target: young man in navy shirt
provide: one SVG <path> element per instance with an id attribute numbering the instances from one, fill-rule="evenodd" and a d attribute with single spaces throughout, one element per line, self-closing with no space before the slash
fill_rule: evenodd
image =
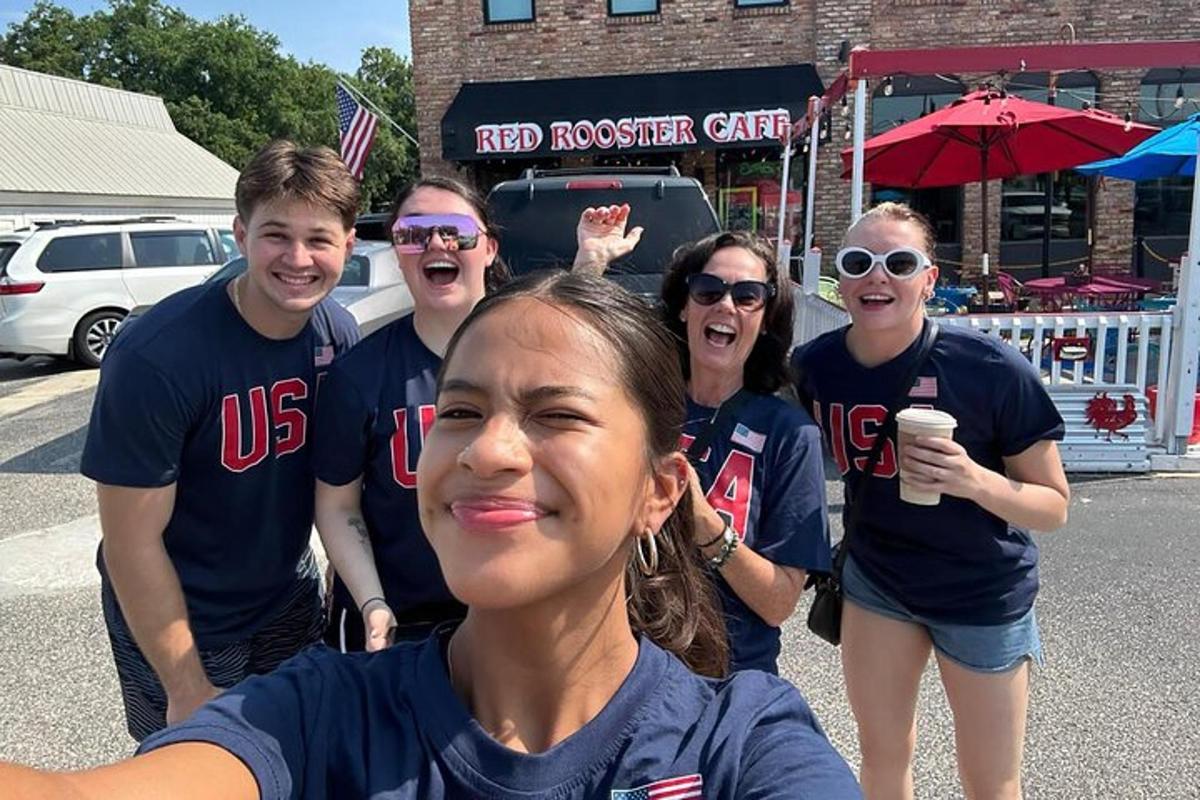
<path id="1" fill-rule="evenodd" d="M 334 151 L 276 140 L 257 154 L 238 177 L 234 236 L 249 265 L 245 274 L 231 280 L 206 284 L 171 295 L 126 329 L 106 354 L 82 462 L 82 473 L 96 481 L 103 539 L 98 556 L 103 605 L 131 734 L 136 740 L 188 716 L 201 704 L 250 674 L 266 672 L 319 637 L 322 627 L 319 572 L 308 544 L 312 524 L 314 480 L 308 457 L 309 427 L 321 372 L 359 336 L 352 316 L 327 298 L 352 250 L 360 189 Z"/>

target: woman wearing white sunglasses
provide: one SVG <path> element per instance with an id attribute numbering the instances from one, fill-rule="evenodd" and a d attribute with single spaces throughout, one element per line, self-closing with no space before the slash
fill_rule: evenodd
<path id="1" fill-rule="evenodd" d="M 860 778 L 867 798 L 913 798 L 911 763 L 916 738 L 915 713 L 920 678 L 933 651 L 954 717 L 960 777 L 967 798 L 1018 798 L 1030 667 L 1042 654 L 1033 606 L 1038 587 L 1038 550 L 1027 529 L 1050 531 L 1066 523 L 1069 490 L 1055 442 L 1063 437 L 1063 423 L 1033 367 L 1015 349 L 997 339 L 962 328 L 942 327 L 923 362 L 921 349 L 929 341 L 924 306 L 935 285 L 934 236 L 927 220 L 904 205 L 884 202 L 851 226 L 837 260 L 841 290 L 852 325 L 820 337 L 793 354 L 800 396 L 807 398 L 845 481 L 847 517 L 854 502 L 860 503 L 841 576 L 845 602 L 841 625 L 842 660 L 849 699 L 858 724 L 862 758 Z M 952 439 L 919 437 L 898 453 L 888 412 L 915 406 L 945 411 L 958 421 Z M 942 495 L 937 505 L 916 505 L 900 499 L 900 474 L 912 488 Z M 863 476 L 874 450 L 877 463 L 869 480 Z M 889 437 L 876 452 L 875 439 L 882 426 Z"/>

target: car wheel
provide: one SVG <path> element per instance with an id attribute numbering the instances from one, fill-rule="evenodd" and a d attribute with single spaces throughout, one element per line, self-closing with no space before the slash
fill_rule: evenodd
<path id="1" fill-rule="evenodd" d="M 103 356 L 112 340 L 118 326 L 125 315 L 118 311 L 98 311 L 84 317 L 77 326 L 73 339 L 73 356 L 77 362 L 87 367 L 94 368 L 98 367 Z"/>

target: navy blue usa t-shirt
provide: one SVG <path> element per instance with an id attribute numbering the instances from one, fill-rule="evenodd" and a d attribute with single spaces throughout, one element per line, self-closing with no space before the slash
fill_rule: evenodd
<path id="1" fill-rule="evenodd" d="M 895 438 L 884 445 L 860 519 L 860 528 L 849 546 L 856 561 L 868 578 L 913 613 L 953 624 L 993 625 L 1021 618 L 1032 605 L 1038 589 L 1038 548 L 1027 531 L 1011 525 L 971 501 L 943 494 L 938 506 L 921 506 L 900 501 Z M 900 407 L 929 407 L 952 414 L 959 423 L 953 437 L 980 466 L 1004 474 L 1003 458 L 1018 455 L 1039 441 L 1063 439 L 1064 423 L 1032 365 L 1015 348 L 984 333 L 942 325 L 932 352 Z M 863 367 L 848 353 L 845 328 L 825 334 L 794 352 L 792 360 L 801 379 L 800 393 L 814 397 L 816 415 L 832 456 L 845 479 L 846 509 L 857 492 L 878 429 L 919 351 L 920 337 L 895 359 L 873 368 Z"/>
<path id="2" fill-rule="evenodd" d="M 831 562 L 820 431 L 807 413 L 776 397 L 750 393 L 734 419 L 722 419 L 696 472 L 709 503 L 741 537 L 743 544 L 777 565 L 829 572 Z M 768 624 L 744 603 L 718 573 L 717 581 L 729 633 L 732 669 L 760 669 L 774 673 L 780 648 L 780 629 Z M 705 429 L 717 410 L 696 404 L 689 398 L 684 434 L 685 448 Z"/>
<path id="3" fill-rule="evenodd" d="M 402 644 L 376 653 L 340 654 L 323 647 L 309 648 L 270 675 L 250 678 L 200 709 L 187 721 L 150 736 L 140 748 L 142 753 L 175 743 L 200 741 L 217 745 L 241 759 L 256 777 L 263 800 L 346 798 L 414 800 L 485 798 L 492 800 L 576 800 L 722 798 L 843 800 L 862 797 L 855 780 L 797 690 L 780 678 L 749 671 L 721 681 L 697 677 L 673 657 L 643 638 L 634 668 L 603 711 L 574 734 L 542 754 L 520 754 L 495 741 L 471 718 L 448 681 L 442 636 L 435 635 L 421 643 Z"/>
<path id="4" fill-rule="evenodd" d="M 306 552 L 312 527 L 314 482 L 308 450 L 313 409 L 319 378 L 329 363 L 358 340 L 355 318 L 327 297 L 301 332 L 288 340 L 271 340 L 259 334 L 240 317 L 226 291 L 227 281 L 187 289 L 166 298 L 123 330 L 105 355 L 82 460 L 81 473 L 98 482 L 118 486 L 152 488 L 176 484 L 175 506 L 163 542 L 181 581 L 192 629 L 200 649 L 213 649 L 249 637 L 275 613 L 295 579 L 298 564 Z"/>
<path id="5" fill-rule="evenodd" d="M 420 616 L 420 609 L 442 608 L 455 601 L 446 585 L 433 550 L 422 531 L 416 501 L 416 467 L 425 435 L 435 420 L 436 376 L 443 361 L 418 338 L 411 313 L 372 334 L 330 370 L 322 387 L 313 452 L 315 475 L 327 484 L 341 486 L 363 476 L 361 506 L 385 597 L 398 618 Z M 339 578 L 334 585 L 340 606 L 352 608 L 358 607 Z"/>

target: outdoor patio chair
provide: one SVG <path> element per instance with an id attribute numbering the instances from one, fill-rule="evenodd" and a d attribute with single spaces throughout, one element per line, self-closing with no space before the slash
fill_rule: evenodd
<path id="1" fill-rule="evenodd" d="M 1025 299 L 1023 295 L 1023 285 L 1009 273 L 1001 271 L 996 273 L 996 284 L 1003 297 L 1003 310 L 1011 312 L 1022 310 L 1022 303 Z"/>

